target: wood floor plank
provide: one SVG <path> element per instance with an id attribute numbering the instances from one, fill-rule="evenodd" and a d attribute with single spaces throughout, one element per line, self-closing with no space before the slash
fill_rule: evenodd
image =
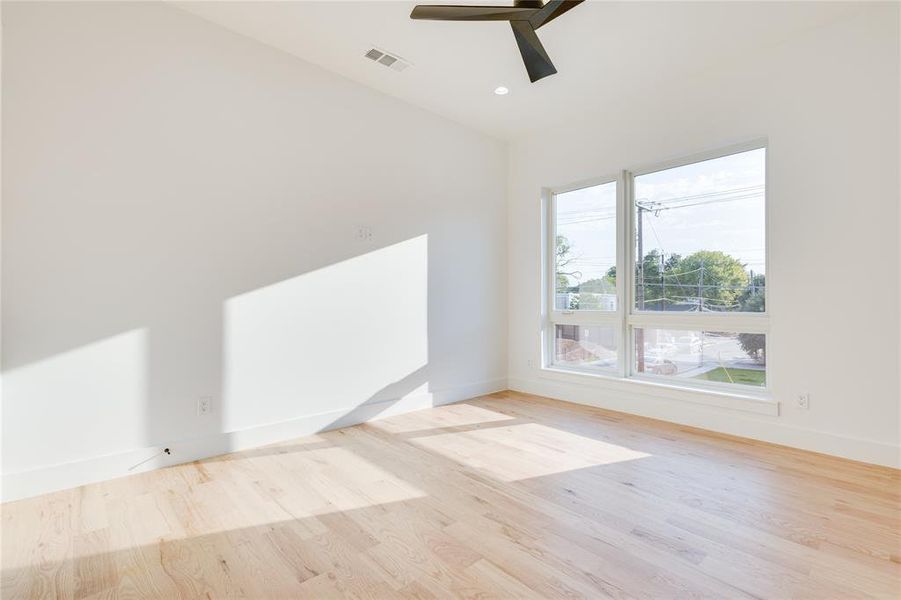
<path id="1" fill-rule="evenodd" d="M 457 404 L 402 415 L 300 439 L 2 505 L 2 598 L 9 598 L 534 598 L 901 598 L 901 475 L 899 471 L 523 394 L 504 392 Z"/>

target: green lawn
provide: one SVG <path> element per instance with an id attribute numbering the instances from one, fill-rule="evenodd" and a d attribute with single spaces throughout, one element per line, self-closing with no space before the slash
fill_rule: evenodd
<path id="1" fill-rule="evenodd" d="M 728 370 L 728 376 L 724 367 L 718 367 L 715 369 L 696 376 L 694 378 L 711 381 L 728 383 L 733 382 L 747 385 L 762 386 L 765 384 L 765 370 L 733 368 Z"/>

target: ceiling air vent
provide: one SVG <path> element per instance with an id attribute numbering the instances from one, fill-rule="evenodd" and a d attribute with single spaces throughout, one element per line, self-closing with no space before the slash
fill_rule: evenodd
<path id="1" fill-rule="evenodd" d="M 392 69 L 396 71 L 402 71 L 412 65 L 409 62 L 398 56 L 383 51 L 376 48 L 372 48 L 364 54 L 365 57 L 381 65 Z"/>

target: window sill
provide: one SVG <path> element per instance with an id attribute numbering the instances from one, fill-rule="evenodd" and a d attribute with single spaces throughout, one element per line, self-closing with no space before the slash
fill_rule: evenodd
<path id="1" fill-rule="evenodd" d="M 614 392 L 652 396 L 660 399 L 673 400 L 774 416 L 779 415 L 779 402 L 768 393 L 735 393 L 645 380 L 593 373 L 556 367 L 543 367 L 538 371 L 541 378 L 568 383 L 602 388 Z"/>

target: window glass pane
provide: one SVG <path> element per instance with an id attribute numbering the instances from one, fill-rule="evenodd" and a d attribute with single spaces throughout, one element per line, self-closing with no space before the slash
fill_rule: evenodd
<path id="1" fill-rule="evenodd" d="M 686 312 L 764 312 L 765 279 L 765 149 L 758 149 L 635 177 L 634 190 L 636 263 L 635 288 L 635 306 L 637 310 Z"/>
<path id="2" fill-rule="evenodd" d="M 739 384 L 763 387 L 766 382 L 765 334 L 758 334 L 635 328 L 635 372 L 678 378 L 686 383 L 696 381 Z"/>
<path id="3" fill-rule="evenodd" d="M 554 364 L 561 366 L 591 367 L 609 369 L 615 369 L 617 365 L 617 354 L 616 333 L 613 327 L 609 326 L 563 325 L 558 323 L 555 328 Z"/>
<path id="4" fill-rule="evenodd" d="M 555 195 L 555 294 L 554 305 L 557 310 L 591 310 L 616 311 L 615 265 L 616 261 L 616 181 Z"/>

